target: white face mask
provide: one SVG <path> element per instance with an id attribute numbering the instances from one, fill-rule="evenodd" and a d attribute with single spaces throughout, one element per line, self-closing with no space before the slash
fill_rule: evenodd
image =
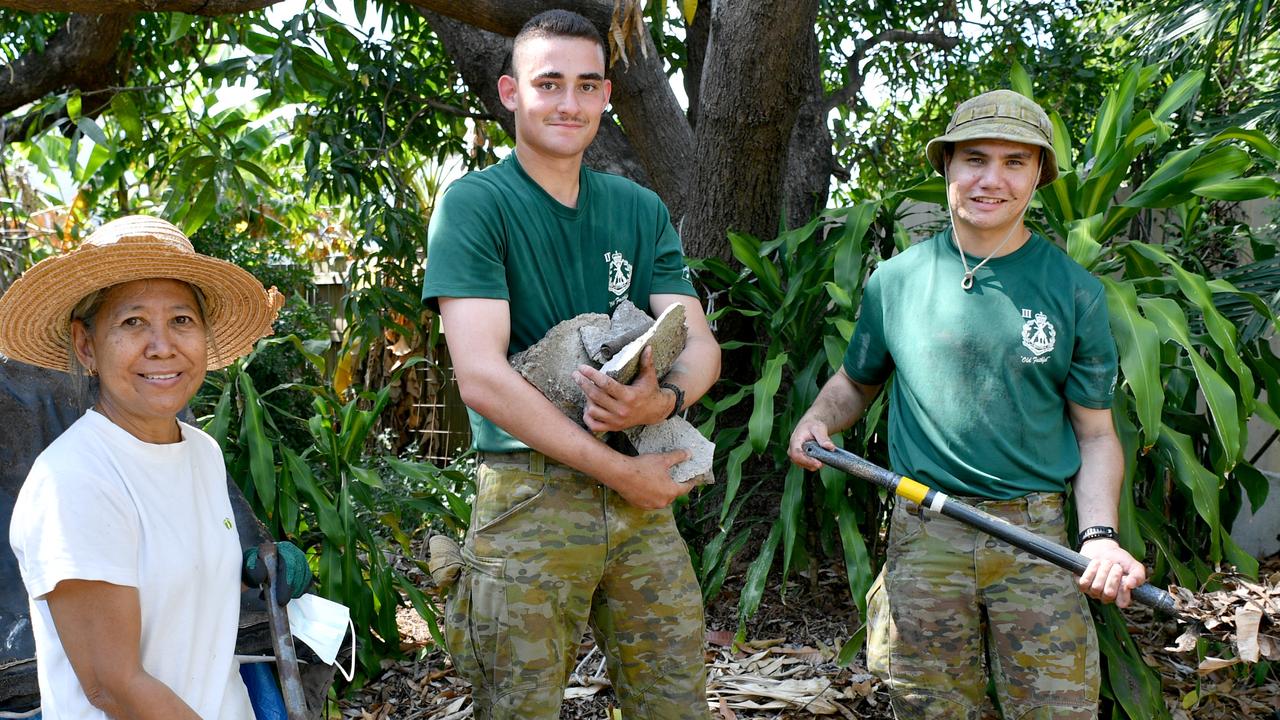
<path id="1" fill-rule="evenodd" d="M 294 638 L 305 642 L 325 664 L 333 664 L 350 626 L 352 636 L 351 669 L 337 668 L 349 682 L 354 675 L 355 653 L 355 637 L 349 609 L 344 605 L 308 593 L 290 601 L 286 606 L 290 630 Z"/>

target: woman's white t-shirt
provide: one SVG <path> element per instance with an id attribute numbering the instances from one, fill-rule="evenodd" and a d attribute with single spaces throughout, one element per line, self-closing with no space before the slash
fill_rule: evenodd
<path id="1" fill-rule="evenodd" d="M 89 703 L 62 647 L 44 598 L 60 581 L 72 579 L 97 581 L 138 588 L 141 611 L 141 660 L 144 670 L 171 689 L 203 718 L 210 720 L 252 720 L 252 710 L 233 656 L 238 625 L 241 552 L 226 483 L 223 457 L 214 439 L 198 429 L 181 423 L 182 442 L 170 444 L 145 443 L 91 409 L 38 456 L 16 499 L 9 537 L 29 596 L 43 715 L 48 720 L 106 719 L 106 715 Z"/>

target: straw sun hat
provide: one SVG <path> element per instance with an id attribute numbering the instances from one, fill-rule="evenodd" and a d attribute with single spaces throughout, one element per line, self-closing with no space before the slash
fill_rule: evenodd
<path id="1" fill-rule="evenodd" d="M 45 259 L 26 271 L 0 299 L 0 353 L 15 360 L 69 373 L 70 314 L 80 300 L 94 291 L 129 281 L 164 278 L 185 281 L 200 289 L 205 299 L 206 319 L 212 338 L 209 348 L 208 369 L 218 369 L 250 351 L 258 338 L 268 334 L 284 299 L 274 288 L 267 290 L 249 273 L 230 263 L 196 253 L 187 237 L 173 224 L 161 219 L 135 214 L 105 223 L 72 252 Z"/>

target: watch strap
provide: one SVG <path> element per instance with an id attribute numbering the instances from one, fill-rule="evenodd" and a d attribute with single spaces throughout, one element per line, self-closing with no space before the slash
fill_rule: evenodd
<path id="1" fill-rule="evenodd" d="M 1084 529 L 1079 532 L 1077 539 L 1077 546 L 1081 546 L 1090 540 L 1101 539 L 1117 539 L 1117 532 L 1113 527 L 1101 525 L 1096 525 Z"/>
<path id="2" fill-rule="evenodd" d="M 668 420 L 678 414 L 682 409 L 684 402 L 684 392 L 677 384 L 666 382 L 661 382 L 659 387 L 671 390 L 675 395 L 675 403 L 672 410 L 667 417 Z"/>

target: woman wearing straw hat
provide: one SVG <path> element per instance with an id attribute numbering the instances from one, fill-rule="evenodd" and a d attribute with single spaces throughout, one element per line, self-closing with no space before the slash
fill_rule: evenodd
<path id="1" fill-rule="evenodd" d="M 0 353 L 23 362 L 98 378 L 98 393 L 92 407 L 37 458 L 17 498 L 9 536 L 29 595 L 43 713 L 45 718 L 252 718 L 252 709 L 234 662 L 242 557 L 226 487 L 222 453 L 212 437 L 176 419 L 202 383 L 207 369 L 223 368 L 269 332 L 283 299 L 237 266 L 196 253 L 187 238 L 168 221 L 131 215 L 103 225 L 73 252 L 45 260 L 28 270 L 0 300 Z M 300 550 L 281 542 L 292 592 L 300 595 L 311 578 Z"/>

